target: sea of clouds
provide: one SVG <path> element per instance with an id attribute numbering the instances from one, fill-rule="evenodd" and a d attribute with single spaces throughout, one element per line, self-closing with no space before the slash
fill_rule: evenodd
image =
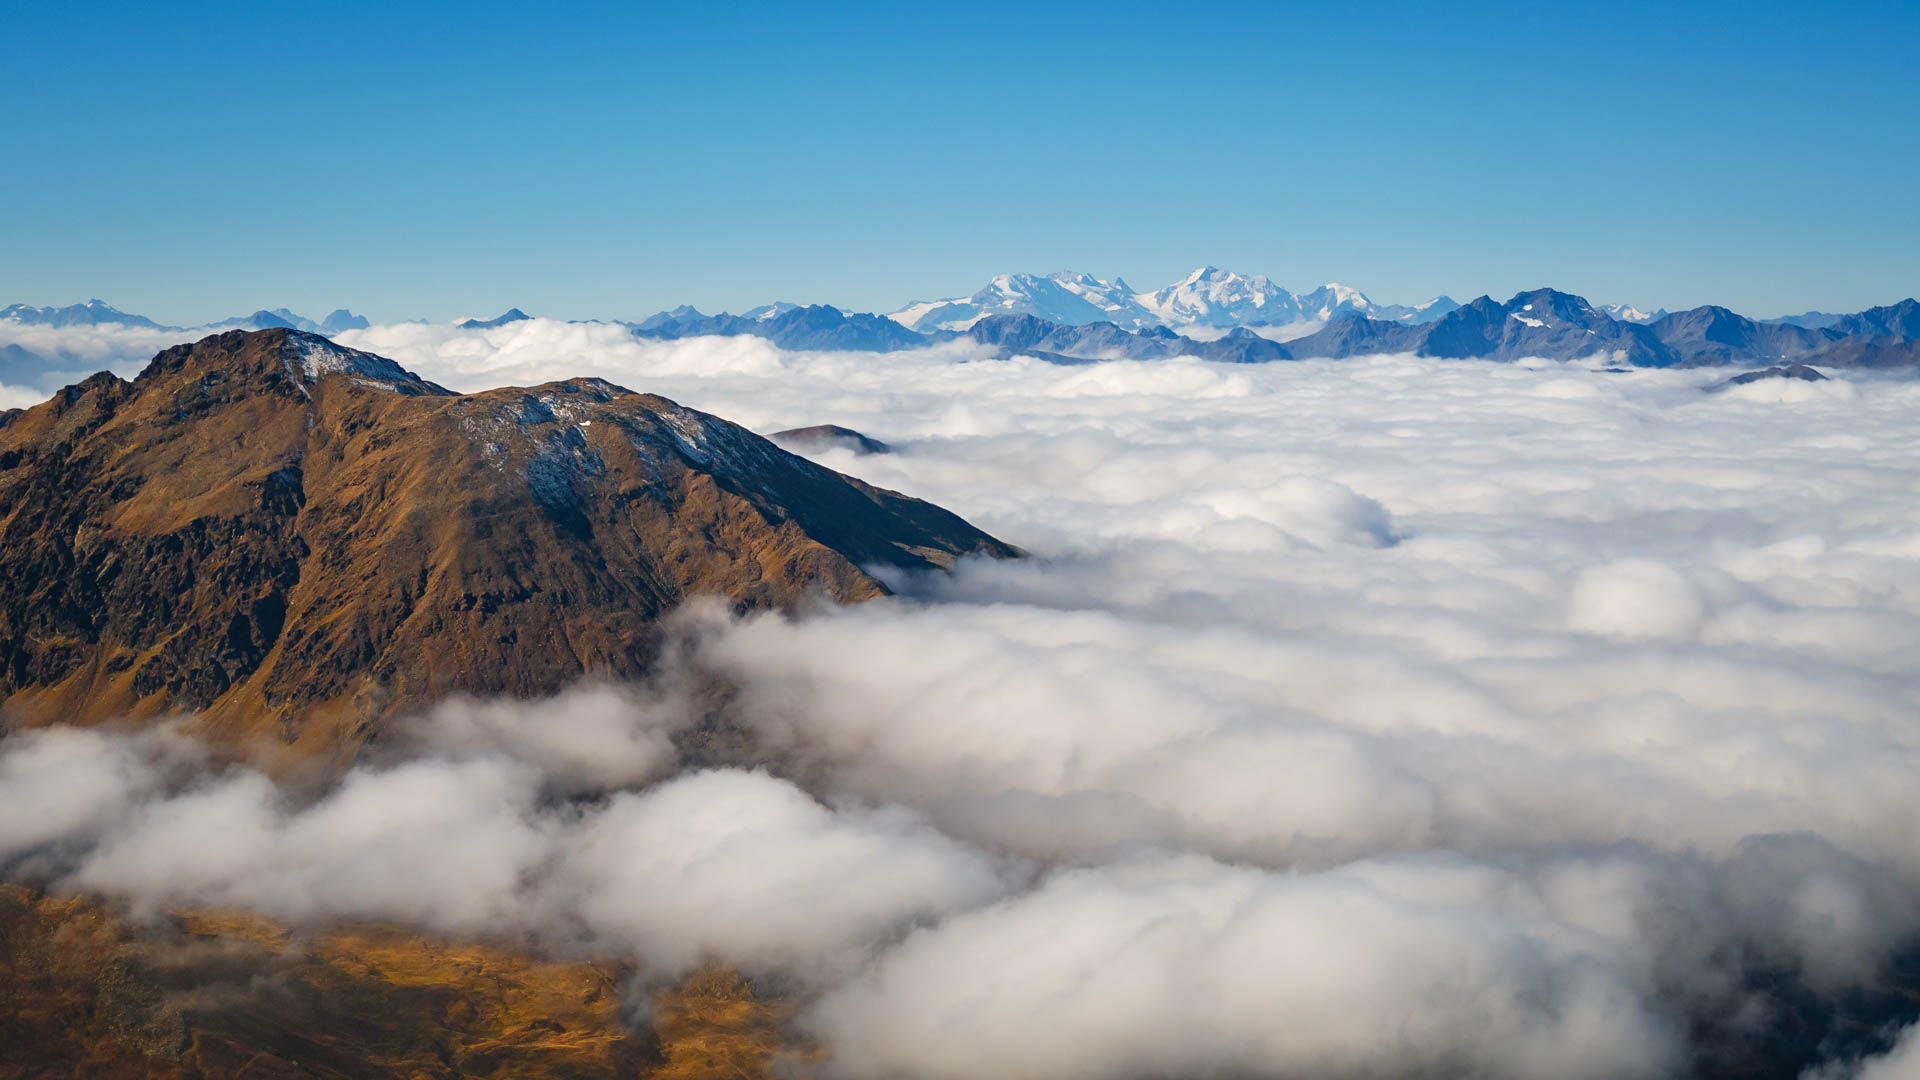
<path id="1" fill-rule="evenodd" d="M 207 336 L 205 331 L 136 327 L 114 323 L 63 327 L 20 323 L 0 320 L 0 408 L 25 408 L 46 399 L 53 392 L 99 371 L 110 371 L 124 378 L 132 378 L 158 350 Z"/>
<path id="2" fill-rule="evenodd" d="M 901 354 L 788 354 L 752 337 L 642 343 L 615 326 L 535 320 L 481 332 L 409 323 L 338 336 L 460 391 L 595 375 L 766 431 L 834 422 L 890 443 L 891 455 L 820 451 L 821 463 L 949 507 L 1033 557 L 964 563 L 951 575 L 891 577 L 897 596 L 855 607 L 740 618 L 697 604 L 675 618 L 670 665 L 644 687 L 583 687 L 550 702 L 447 702 L 330 788 L 298 791 L 241 766 L 209 771 L 202 749 L 172 734 L 44 730 L 0 740 L 0 863 L 9 875 L 114 895 L 147 909 L 204 903 L 249 907 L 299 922 L 363 916 L 630 956 L 650 981 L 717 959 L 793 987 L 837 1077 L 1126 1078 L 1192 1074 L 1596 1077 L 1760 1073 L 1882 1079 L 1920 1075 L 1912 1006 L 1882 1006 L 1890 967 L 1920 939 L 1920 427 L 1920 382 L 1865 376 L 1708 390 L 1727 374 L 1381 357 L 1240 367 L 1185 361 L 1058 366 L 946 348 Z M 714 679 L 737 687 L 727 719 L 750 734 L 766 768 L 696 766 L 676 749 Z"/>

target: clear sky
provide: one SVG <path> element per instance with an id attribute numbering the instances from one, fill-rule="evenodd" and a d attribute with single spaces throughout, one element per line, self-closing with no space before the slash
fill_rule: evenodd
<path id="1" fill-rule="evenodd" d="M 379 319 L 493 314 L 510 305 L 559 318 L 632 317 L 686 301 L 713 312 L 782 298 L 873 310 L 974 290 L 996 271 L 1076 269 L 1153 288 L 1209 262 L 1300 289 L 1337 279 L 1388 303 L 1553 286 L 1642 307 L 1723 303 L 1755 315 L 1859 308 L 1920 293 L 1920 4 L 1387 4 L 551 5 L 428 4 L 64 5 L 14 2 L 0 18 L 8 42 L 0 69 L 0 302 L 69 303 L 97 295 L 124 308 L 182 324 L 283 304 L 313 316 L 344 305 Z"/>

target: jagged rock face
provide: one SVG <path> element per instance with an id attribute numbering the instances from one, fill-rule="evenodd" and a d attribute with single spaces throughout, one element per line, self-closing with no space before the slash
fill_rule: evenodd
<path id="1" fill-rule="evenodd" d="M 30 410 L 0 415 L 0 696 L 15 722 L 81 722 L 192 709 L 216 738 L 276 737 L 307 754 L 347 755 L 388 716 L 455 692 L 543 694 L 586 675 L 621 677 L 645 672 L 658 642 L 657 619 L 689 596 L 713 593 L 747 609 L 788 605 L 813 592 L 852 602 L 886 591 L 864 566 L 936 567 L 967 553 L 1015 553 L 949 512 L 823 469 L 723 420 L 593 379 L 457 396 L 386 361 L 297 331 L 231 332 L 161 353 L 133 383 L 100 374 Z"/>

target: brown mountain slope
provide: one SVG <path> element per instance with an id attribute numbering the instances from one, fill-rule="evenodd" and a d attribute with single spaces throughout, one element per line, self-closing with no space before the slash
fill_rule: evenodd
<path id="1" fill-rule="evenodd" d="M 963 553 L 1015 554 L 948 511 L 824 470 L 726 421 L 593 379 L 456 396 L 385 361 L 297 331 L 231 332 L 163 352 L 131 383 L 99 374 L 32 409 L 0 415 L 0 697 L 14 722 L 83 721 L 199 709 L 207 732 L 230 740 L 270 734 L 306 754 L 349 755 L 383 717 L 457 691 L 527 695 L 549 692 L 582 675 L 632 676 L 645 670 L 657 641 L 656 619 L 692 594 L 719 594 L 746 608 L 791 604 L 814 590 L 850 602 L 886 591 L 862 566 L 941 567 Z"/>

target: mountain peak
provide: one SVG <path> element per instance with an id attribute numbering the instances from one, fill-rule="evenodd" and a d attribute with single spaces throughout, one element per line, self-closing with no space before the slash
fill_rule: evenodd
<path id="1" fill-rule="evenodd" d="M 784 301 L 777 301 L 751 308 L 741 314 L 742 319 L 763 320 L 774 318 L 796 309 L 802 305 Z M 694 316 L 698 318 L 698 312 L 693 312 Z"/>
<path id="2" fill-rule="evenodd" d="M 500 315 L 488 320 L 470 318 L 455 324 L 460 329 L 495 329 L 515 322 L 528 321 L 532 318 L 515 306 Z"/>
<path id="3" fill-rule="evenodd" d="M 1668 315 L 1666 308 L 1657 308 L 1649 312 L 1627 304 L 1606 304 L 1600 306 L 1600 310 L 1617 321 L 1629 323 L 1650 324 Z"/>
<path id="4" fill-rule="evenodd" d="M 637 678 L 653 664 L 662 616 L 692 595 L 717 595 L 742 609 L 792 606 L 817 593 L 852 602 L 887 592 L 868 565 L 933 569 L 966 554 L 1018 554 L 943 509 L 831 472 L 722 419 L 594 379 L 458 395 L 421 382 L 409 393 L 398 364 L 298 330 L 224 333 L 160 353 L 132 383 L 106 373 L 11 418 L 0 430 L 0 487 L 0 579 L 17 583 L 0 595 L 0 620 L 48 628 L 15 643 L 16 661 L 0 670 L 0 704 L 74 722 L 187 710 L 200 730 L 220 738 L 285 746 L 292 756 L 342 762 L 389 717 L 456 693 L 539 695 L 586 677 Z"/>
<path id="5" fill-rule="evenodd" d="M 51 326 L 57 328 L 111 323 L 140 328 L 163 329 L 159 324 L 147 318 L 122 311 L 98 298 L 90 298 L 84 302 L 62 307 L 35 307 L 20 303 L 12 304 L 0 310 L 0 317 L 17 323 Z"/>
<path id="6" fill-rule="evenodd" d="M 1517 294 L 1503 306 L 1510 312 L 1531 312 L 1536 319 L 1549 314 L 1564 321 L 1583 324 L 1595 318 L 1612 320 L 1598 311 L 1582 297 L 1547 287 L 1542 287 Z"/>
<path id="7" fill-rule="evenodd" d="M 290 373 L 297 372 L 307 383 L 332 374 L 353 376 L 357 383 L 405 394 L 451 394 L 447 390 L 423 379 L 387 358 L 340 345 L 320 334 L 288 329 L 282 334 L 281 355 Z"/>
<path id="8" fill-rule="evenodd" d="M 186 408 L 202 408 L 230 397 L 244 386 L 306 398 L 311 385 L 329 376 L 347 376 L 358 386 L 406 395 L 444 396 L 452 393 L 383 357 L 342 346 L 318 334 L 284 327 L 261 330 L 232 330 L 161 351 L 134 380 L 137 385 L 172 384 L 193 403 Z"/>
<path id="9" fill-rule="evenodd" d="M 1275 286 L 1263 275 L 1247 276 L 1207 265 L 1194 271 L 1181 281 L 1150 294 L 1137 295 L 1135 299 L 1157 322 L 1172 326 L 1198 325 L 1224 327 L 1248 323 L 1279 324 L 1295 321 L 1300 317 L 1300 306 L 1292 294 Z"/>
<path id="10" fill-rule="evenodd" d="M 329 313 L 319 324 L 318 329 L 323 334 L 332 334 L 348 330 L 365 329 L 369 328 L 369 320 L 341 307 Z"/>

